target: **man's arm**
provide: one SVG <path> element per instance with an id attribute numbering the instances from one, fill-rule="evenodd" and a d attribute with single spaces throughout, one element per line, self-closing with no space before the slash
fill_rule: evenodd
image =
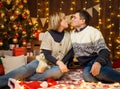
<path id="1" fill-rule="evenodd" d="M 106 49 L 102 49 L 98 54 L 98 56 L 96 60 L 95 61 L 95 62 L 99 62 L 102 66 L 103 65 L 107 64 L 108 60 L 110 60 L 110 52 Z"/>

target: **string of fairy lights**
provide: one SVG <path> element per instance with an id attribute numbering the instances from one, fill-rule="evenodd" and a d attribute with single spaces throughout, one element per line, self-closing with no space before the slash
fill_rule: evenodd
<path id="1" fill-rule="evenodd" d="M 75 10 L 76 0 L 72 0 L 70 10 L 72 12 Z"/>
<path id="2" fill-rule="evenodd" d="M 115 46 L 114 48 L 118 50 L 114 50 L 116 54 L 114 55 L 117 55 L 116 58 L 120 58 L 120 27 L 120 23 L 119 25 L 119 33 L 117 38 L 115 39 L 114 40 L 114 35 L 118 32 L 114 32 L 117 31 L 112 29 L 115 27 L 115 26 L 113 18 L 118 17 L 116 18 L 120 19 L 120 11 L 120 7 L 119 5 L 118 11 L 116 14 L 113 10 L 113 7 L 112 2 L 113 2 L 112 0 L 108 0 L 107 4 L 109 5 L 106 6 L 106 10 L 107 8 L 109 12 L 108 11 L 109 15 L 105 18 L 103 19 L 102 15 L 101 11 L 102 12 L 104 8 L 103 8 L 101 4 L 102 0 L 94 0 L 94 3 L 98 3 L 100 4 L 98 8 L 99 8 L 98 11 L 99 9 L 98 14 L 98 24 L 96 24 L 96 28 L 101 29 L 104 23 L 106 26 L 105 25 L 104 29 L 107 29 L 107 39 L 106 37 L 107 41 L 107 44 L 110 49 L 113 49 L 114 43 L 113 41 L 115 41 L 117 45 L 118 44 L 119 44 L 116 48 Z M 49 4 L 50 0 L 45 0 L 41 2 L 45 3 L 44 4 L 43 8 L 42 6 L 41 9 L 38 9 L 39 14 L 40 13 L 44 12 L 44 17 L 47 18 L 48 18 L 50 10 L 49 12 Z M 76 10 L 77 0 L 71 0 L 69 10 L 71 13 L 75 11 Z M 66 1 L 65 0 L 61 0 L 59 2 L 60 6 L 59 9 L 58 7 L 59 11 L 63 11 L 66 4 Z M 81 2 L 84 3 L 81 5 L 83 5 L 81 9 L 86 10 L 87 10 L 89 0 L 85 0 Z M 38 6 L 39 5 L 42 3 L 38 2 Z M 39 16 L 40 15 L 36 16 L 39 17 Z M 120 20 L 119 20 L 119 24 L 120 22 Z"/>
<path id="3" fill-rule="evenodd" d="M 49 14 L 49 0 L 46 0 L 42 1 L 42 3 L 38 0 L 37 1 L 37 18 L 39 18 L 42 13 L 43 16 L 41 17 L 45 16 L 43 17 L 48 18 Z"/>
<path id="4" fill-rule="evenodd" d="M 118 14 L 115 16 L 118 18 L 119 22 L 118 26 L 119 24 L 118 31 L 118 35 L 116 39 L 115 40 L 115 41 L 118 45 L 116 47 L 115 57 L 118 58 L 120 58 L 120 3 L 118 9 Z"/>
<path id="5" fill-rule="evenodd" d="M 101 13 L 101 6 L 99 6 L 99 10 L 98 15 L 99 16 L 98 19 L 99 19 L 98 22 L 98 26 L 96 28 L 100 29 L 101 23 L 102 25 Z M 97 1 L 100 2 L 100 1 L 101 0 Z"/>
<path id="6" fill-rule="evenodd" d="M 72 0 L 71 3 L 69 10 L 72 12 L 75 10 L 76 2 L 76 0 Z M 65 3 L 63 0 L 60 0 L 60 6 L 59 10 L 62 11 L 63 9 L 63 7 Z"/>
<path id="7" fill-rule="evenodd" d="M 83 8 L 83 10 L 86 10 L 87 6 L 87 0 L 85 0 Z"/>
<path id="8" fill-rule="evenodd" d="M 108 45 L 111 50 L 112 48 L 112 33 L 113 35 L 112 29 L 112 25 L 111 18 L 112 12 L 111 8 L 112 8 L 111 4 L 111 0 L 109 0 L 109 3 L 108 8 L 111 13 L 110 14 L 109 18 L 107 18 L 108 26 L 107 27 L 109 31 L 109 32 Z"/>
<path id="9" fill-rule="evenodd" d="M 60 2 L 60 6 L 59 10 L 62 11 L 64 9 L 62 8 L 64 5 L 64 1 L 62 0 Z"/>

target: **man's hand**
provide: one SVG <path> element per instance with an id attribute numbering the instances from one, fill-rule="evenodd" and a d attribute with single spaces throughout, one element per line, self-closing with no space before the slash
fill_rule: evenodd
<path id="1" fill-rule="evenodd" d="M 94 62 L 94 64 L 92 66 L 90 73 L 94 76 L 96 76 L 100 73 L 101 65 L 99 62 Z"/>
<path id="2" fill-rule="evenodd" d="M 64 72 L 68 72 L 69 70 L 67 67 L 62 61 L 58 60 L 56 64 L 58 65 L 62 73 L 63 72 L 64 74 Z"/>

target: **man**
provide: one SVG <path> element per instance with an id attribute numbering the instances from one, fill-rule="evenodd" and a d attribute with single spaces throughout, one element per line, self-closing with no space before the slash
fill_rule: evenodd
<path id="1" fill-rule="evenodd" d="M 111 66 L 111 62 L 109 56 L 110 56 L 110 52 L 108 48 L 105 43 L 104 39 L 100 31 L 97 29 L 89 25 L 90 16 L 88 12 L 84 11 L 77 10 L 73 15 L 71 21 L 72 19 L 71 25 L 76 29 L 72 31 L 71 36 L 72 43 L 75 56 L 78 60 L 79 61 L 79 65 L 83 67 L 83 77 L 85 81 L 90 82 L 99 82 L 97 81 L 106 82 L 120 82 L 120 72 L 118 72 L 112 69 Z"/>

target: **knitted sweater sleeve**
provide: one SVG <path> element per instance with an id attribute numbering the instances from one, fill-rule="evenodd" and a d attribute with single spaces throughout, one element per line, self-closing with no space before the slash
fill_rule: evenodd
<path id="1" fill-rule="evenodd" d="M 96 62 L 98 62 L 102 65 L 108 64 L 107 63 L 109 59 L 110 61 L 109 55 L 110 57 L 110 52 L 108 48 L 107 47 L 101 32 L 99 31 L 97 31 L 94 36 L 94 48 L 98 55 L 97 60 L 96 58 Z"/>

